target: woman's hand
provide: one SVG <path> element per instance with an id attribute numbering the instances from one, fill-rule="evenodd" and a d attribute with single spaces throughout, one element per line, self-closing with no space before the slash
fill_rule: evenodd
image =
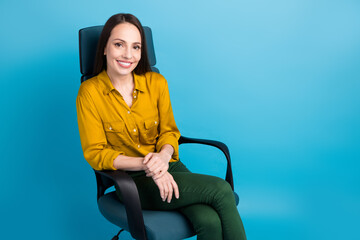
<path id="1" fill-rule="evenodd" d="M 154 179 L 154 181 L 158 187 L 160 192 L 160 195 L 163 201 L 167 200 L 168 203 L 170 203 L 173 195 L 173 193 L 178 200 L 179 196 L 179 192 L 177 184 L 170 173 L 166 171 L 162 176 L 156 179 L 152 178 Z"/>
<path id="2" fill-rule="evenodd" d="M 169 162 L 171 159 L 174 152 L 174 148 L 169 144 L 165 144 L 161 149 L 162 150 L 158 153 L 151 153 L 147 154 L 144 158 L 143 164 L 145 165 L 145 171 L 148 177 L 159 178 L 163 176 L 167 171 L 169 167 Z"/>
<path id="3" fill-rule="evenodd" d="M 146 176 L 155 178 L 156 179 L 162 177 L 167 171 L 169 167 L 169 162 L 171 158 L 171 154 L 170 156 L 167 152 L 154 153 L 152 152 L 148 154 L 144 157 L 144 159 L 143 163 L 146 167 Z"/>

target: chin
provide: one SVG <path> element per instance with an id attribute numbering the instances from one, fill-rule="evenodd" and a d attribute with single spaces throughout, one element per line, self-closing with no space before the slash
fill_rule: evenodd
<path id="1" fill-rule="evenodd" d="M 121 75 L 128 75 L 132 73 L 135 68 L 134 69 L 130 69 L 122 70 L 118 71 L 118 74 Z"/>

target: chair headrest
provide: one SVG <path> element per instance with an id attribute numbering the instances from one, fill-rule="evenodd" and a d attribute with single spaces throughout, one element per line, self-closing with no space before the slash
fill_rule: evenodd
<path id="1" fill-rule="evenodd" d="M 98 41 L 103 28 L 103 24 L 102 26 L 96 26 L 84 28 L 79 30 L 79 39 L 80 61 L 80 70 L 82 75 L 81 82 L 85 81 L 89 78 L 93 77 L 93 71 L 96 52 Z M 153 66 L 156 64 L 156 60 L 153 42 L 151 29 L 149 27 L 143 26 L 148 50 L 148 56 L 150 65 L 154 71 L 159 71 Z"/>

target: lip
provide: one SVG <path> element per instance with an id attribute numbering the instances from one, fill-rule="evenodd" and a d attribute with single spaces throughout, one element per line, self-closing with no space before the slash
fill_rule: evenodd
<path id="1" fill-rule="evenodd" d="M 128 61 L 117 60 L 117 62 L 121 67 L 126 68 L 130 68 L 132 66 L 132 62 Z"/>

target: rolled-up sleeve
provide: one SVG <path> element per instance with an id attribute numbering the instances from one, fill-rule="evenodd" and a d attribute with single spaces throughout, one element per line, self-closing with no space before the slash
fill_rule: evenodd
<path id="1" fill-rule="evenodd" d="M 124 152 L 114 150 L 108 145 L 105 133 L 102 122 L 93 100 L 89 92 L 81 86 L 79 92 L 77 99 L 76 98 L 77 117 L 81 143 L 85 159 L 95 170 L 116 170 L 113 165 L 114 159 L 119 155 L 123 155 Z"/>
<path id="2" fill-rule="evenodd" d="M 163 77 L 164 81 L 163 88 L 160 95 L 158 102 L 159 115 L 160 119 L 159 132 L 159 137 L 157 142 L 156 147 L 158 153 L 165 144 L 170 144 L 174 149 L 174 151 L 171 162 L 179 160 L 179 148 L 178 141 L 180 137 L 180 133 L 176 125 L 171 104 L 167 81 Z"/>

